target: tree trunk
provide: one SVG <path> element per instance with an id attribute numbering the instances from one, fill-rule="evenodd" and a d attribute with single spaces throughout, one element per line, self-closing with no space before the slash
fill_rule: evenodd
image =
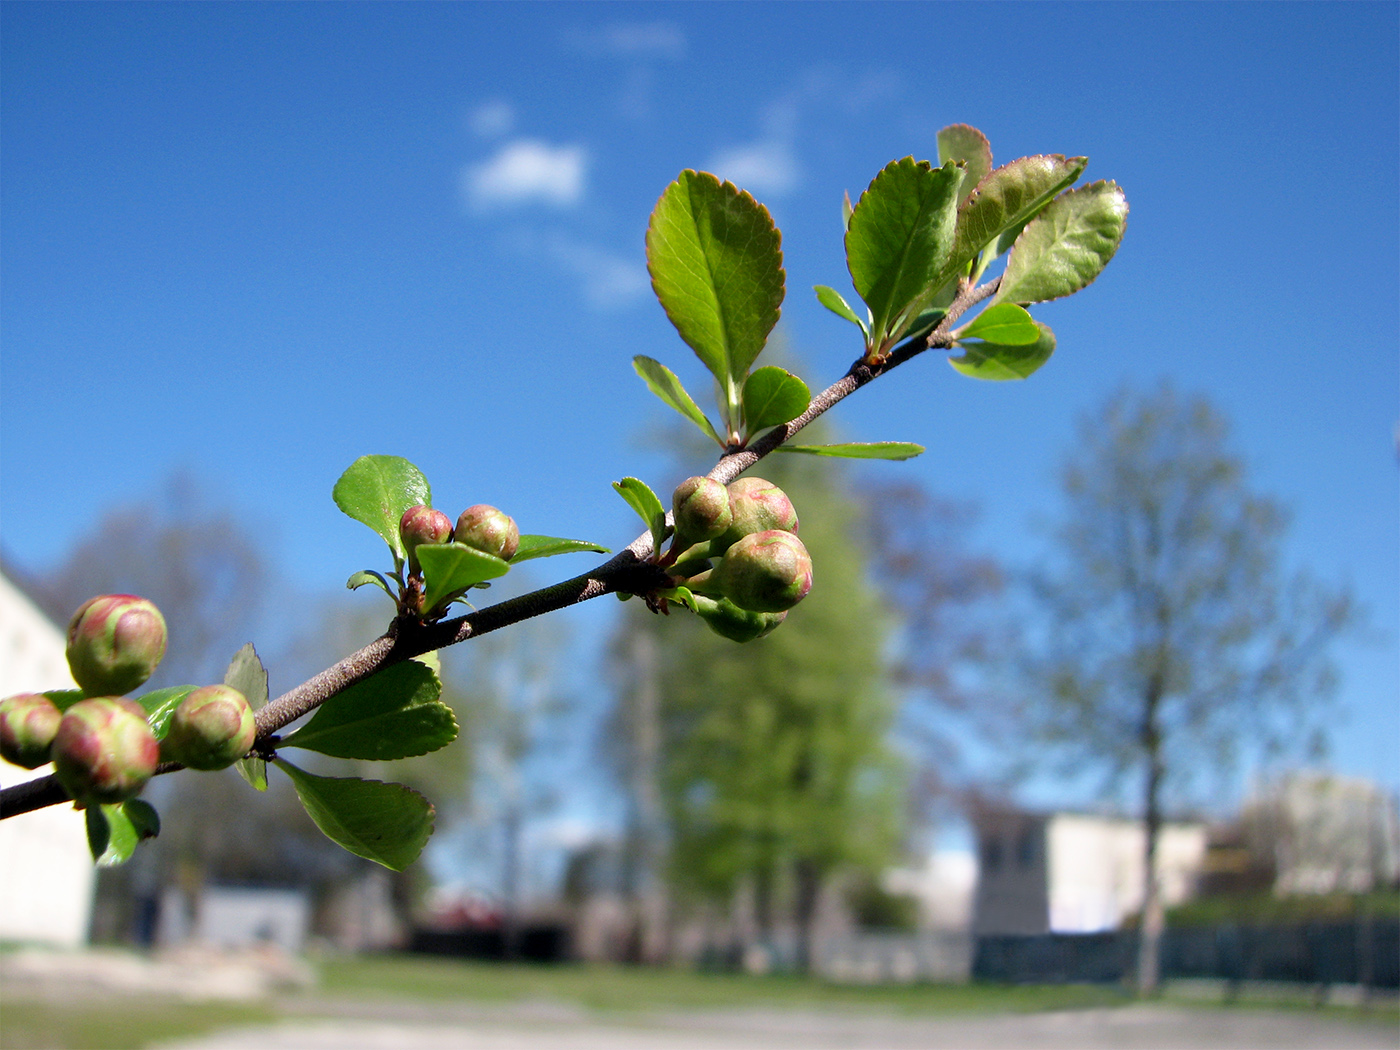
<path id="1" fill-rule="evenodd" d="M 796 888 L 795 919 L 797 930 L 797 941 L 795 965 L 799 973 L 810 973 L 812 964 L 815 921 L 821 886 L 821 877 L 817 864 L 809 860 L 797 860 L 794 868 Z"/>
<path id="2" fill-rule="evenodd" d="M 1137 972 L 1137 985 L 1140 996 L 1152 996 L 1158 993 L 1160 982 L 1160 945 L 1165 924 L 1157 867 L 1158 838 L 1161 824 L 1160 793 L 1163 770 L 1158 712 L 1161 695 L 1161 683 L 1155 680 L 1150 683 L 1146 700 L 1142 741 L 1147 759 L 1147 771 L 1145 787 L 1144 842 L 1144 897 L 1141 917 Z"/>

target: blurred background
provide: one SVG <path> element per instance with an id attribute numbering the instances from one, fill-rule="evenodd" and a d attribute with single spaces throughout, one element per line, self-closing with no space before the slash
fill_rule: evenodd
<path id="1" fill-rule="evenodd" d="M 1399 872 L 1400 590 L 1397 412 L 1397 13 L 1394 5 L 44 5 L 0 4 L 0 541 L 6 693 L 54 685 L 68 615 L 91 594 L 130 590 L 156 600 L 172 626 L 170 655 L 153 685 L 215 681 L 238 646 L 254 640 L 278 694 L 383 631 L 390 606 L 343 580 L 388 561 L 376 539 L 333 507 L 330 486 L 359 454 L 401 454 L 425 471 L 440 510 L 492 502 L 530 531 L 625 546 L 639 530 L 609 483 L 634 474 L 662 493 L 713 464 L 632 374 L 633 355 L 656 356 L 699 393 L 704 373 L 651 296 L 642 239 L 654 199 L 683 167 L 716 171 L 767 204 L 783 233 L 788 295 L 770 357 L 824 387 L 860 353 L 854 330 L 818 306 L 812 284 L 847 289 L 840 211 L 891 158 L 936 158 L 938 128 L 968 122 L 989 136 L 997 162 L 1048 151 L 1090 157 L 1087 178 L 1117 180 L 1133 208 L 1122 250 L 1092 288 L 1033 311 L 1058 333 L 1056 356 L 1028 382 L 975 383 L 926 354 L 843 404 L 822 422 L 829 439 L 918 441 L 929 451 L 909 464 L 762 463 L 795 500 L 818 569 L 814 594 L 771 639 L 740 648 L 688 618 L 600 600 L 443 653 L 444 677 L 463 737 L 433 757 L 370 773 L 419 786 L 438 805 L 437 832 L 421 862 L 396 876 L 342 853 L 311 827 L 285 783 L 254 799 L 235 776 L 167 777 L 150 788 L 165 830 L 125 868 L 62 877 L 21 873 L 14 846 L 0 860 L 11 900 L 66 886 L 49 919 L 9 915 L 0 940 L 396 949 L 491 958 L 664 964 L 857 981 L 1121 981 L 1140 973 L 1139 931 L 1158 932 L 1163 977 L 1395 987 Z M 490 600 L 584 570 L 578 553 L 498 580 Z"/>

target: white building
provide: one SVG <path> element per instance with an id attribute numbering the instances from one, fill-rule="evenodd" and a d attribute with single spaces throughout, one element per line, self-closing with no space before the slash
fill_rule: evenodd
<path id="1" fill-rule="evenodd" d="M 38 942 L 73 947 L 87 940 L 96 874 L 87 844 L 83 815 L 67 805 L 52 807 L 0 821 L 0 941 Z M 6 578 L 0 573 L 0 697 L 59 688 L 76 688 L 67 668 L 64 634 Z M 49 764 L 31 772 L 0 760 L 0 787 L 7 787 L 53 772 Z"/>
<path id="2" fill-rule="evenodd" d="M 1011 808 L 984 807 L 972 816 L 978 842 L 979 873 L 973 908 L 974 935 L 1104 932 L 1119 928 L 1124 919 L 1140 911 L 1145 897 L 1144 825 L 1139 821 L 1073 813 L 1038 814 Z M 1156 863 L 1163 904 L 1169 907 L 1190 898 L 1203 865 L 1207 841 L 1205 825 L 1192 823 L 1165 823 L 1159 831 Z"/>

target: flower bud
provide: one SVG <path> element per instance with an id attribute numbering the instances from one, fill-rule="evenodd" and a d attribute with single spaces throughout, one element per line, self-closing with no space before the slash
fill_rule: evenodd
<path id="1" fill-rule="evenodd" d="M 420 505 L 409 508 L 402 516 L 399 527 L 400 537 L 406 550 L 410 571 L 417 572 L 421 570 L 416 555 L 416 548 L 423 544 L 439 544 L 451 541 L 453 530 L 452 522 L 443 512 Z"/>
<path id="2" fill-rule="evenodd" d="M 148 723 L 137 712 L 140 706 L 113 696 L 81 700 L 64 712 L 51 749 L 51 755 L 59 781 L 80 806 L 117 803 L 135 797 L 154 773 L 159 760 L 159 745 Z"/>
<path id="3" fill-rule="evenodd" d="M 794 507 L 785 493 L 771 482 L 755 477 L 743 477 L 728 485 L 728 493 L 733 516 L 732 524 L 714 541 L 717 548 L 726 549 L 744 536 L 768 530 L 780 530 L 796 534 L 798 530 L 799 519 Z"/>
<path id="4" fill-rule="evenodd" d="M 63 715 L 46 695 L 35 693 L 24 693 L 0 701 L 0 756 L 12 763 L 27 769 L 34 769 L 49 761 L 50 749 Z"/>
<path id="5" fill-rule="evenodd" d="M 256 726 L 251 708 L 244 694 L 227 685 L 210 685 L 195 690 L 182 700 L 171 717 L 165 738 L 160 743 L 161 759 L 177 762 L 196 770 L 216 770 L 226 768 L 244 756 L 252 747 L 256 734 Z"/>
<path id="6" fill-rule="evenodd" d="M 457 521 L 454 540 L 481 551 L 508 560 L 515 555 L 519 545 L 519 531 L 514 520 L 495 507 L 479 503 L 464 510 Z"/>
<path id="7" fill-rule="evenodd" d="M 728 492 L 725 486 L 710 478 L 696 476 L 683 481 L 673 492 L 673 514 L 675 530 L 679 541 L 684 544 L 713 539 L 727 530 L 734 521 Z"/>
<path id="8" fill-rule="evenodd" d="M 786 618 L 787 612 L 770 613 L 749 611 L 740 608 L 726 598 L 715 599 L 702 595 L 696 595 L 697 613 L 710 629 L 724 638 L 741 643 L 752 641 L 770 634 Z"/>
<path id="9" fill-rule="evenodd" d="M 91 599 L 79 608 L 70 622 L 67 635 L 67 658 L 73 678 L 87 695 L 116 695 L 129 693 L 150 678 L 165 653 L 167 636 L 165 621 L 156 606 L 146 599 L 131 595 L 106 595 Z"/>
<path id="10" fill-rule="evenodd" d="M 812 562 L 803 542 L 790 532 L 773 529 L 743 537 L 727 550 L 717 566 L 709 574 L 708 593 L 718 592 L 741 608 L 756 612 L 780 612 L 791 608 L 806 596 L 812 585 Z"/>

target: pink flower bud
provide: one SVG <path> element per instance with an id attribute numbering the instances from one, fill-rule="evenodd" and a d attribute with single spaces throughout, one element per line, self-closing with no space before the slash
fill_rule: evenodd
<path id="1" fill-rule="evenodd" d="M 795 508 L 785 493 L 771 482 L 755 477 L 743 477 L 728 485 L 728 493 L 733 516 L 732 524 L 715 540 L 715 553 L 728 548 L 742 537 L 766 530 L 780 530 L 794 533 L 798 531 L 799 520 Z"/>
<path id="2" fill-rule="evenodd" d="M 416 556 L 416 548 L 423 544 L 441 544 L 451 540 L 453 531 L 452 522 L 443 512 L 420 505 L 409 508 L 402 516 L 399 527 L 401 539 L 406 550 L 410 571 L 417 572 L 421 570 Z"/>
<path id="3" fill-rule="evenodd" d="M 680 543 L 686 545 L 715 538 L 727 530 L 734 523 L 728 490 L 722 484 L 709 478 L 696 476 L 685 480 L 673 492 L 673 515 L 676 534 Z"/>
<path id="4" fill-rule="evenodd" d="M 135 797 L 154 773 L 159 760 L 159 746 L 149 724 L 128 705 L 132 703 L 112 696 L 81 700 L 64 712 L 51 749 L 51 755 L 59 781 L 80 806 L 117 803 Z"/>
<path id="5" fill-rule="evenodd" d="M 131 595 L 106 595 L 91 599 L 78 609 L 69 624 L 67 636 L 67 658 L 73 678 L 88 696 L 128 694 L 151 677 L 166 651 L 166 623 L 156 606 L 146 599 Z"/>
<path id="6" fill-rule="evenodd" d="M 454 540 L 481 551 L 506 560 L 514 556 L 519 546 L 519 530 L 514 520 L 495 507 L 479 503 L 464 510 L 457 521 Z"/>
<path id="7" fill-rule="evenodd" d="M 0 756 L 12 763 L 27 769 L 33 769 L 48 762 L 50 749 L 63 716 L 48 697 L 37 693 L 24 693 L 0 701 Z"/>
<path id="8" fill-rule="evenodd" d="M 812 585 L 812 561 L 802 541 L 790 532 L 773 529 L 745 536 L 729 548 L 710 575 L 709 588 L 717 591 L 741 608 L 756 612 L 780 612 L 792 608 L 808 594 Z"/>

